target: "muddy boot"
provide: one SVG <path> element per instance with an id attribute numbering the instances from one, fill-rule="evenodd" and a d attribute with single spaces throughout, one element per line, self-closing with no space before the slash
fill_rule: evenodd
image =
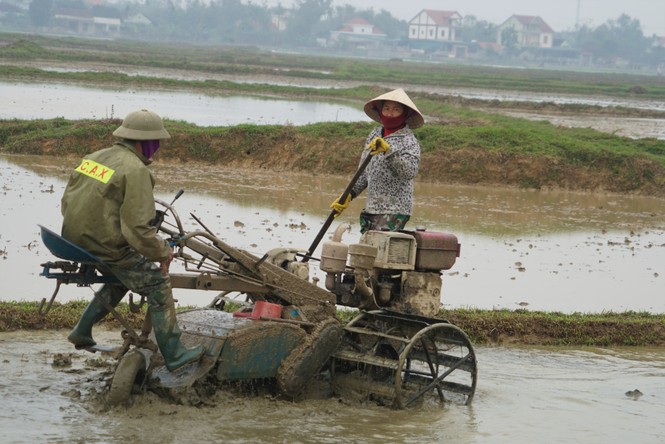
<path id="1" fill-rule="evenodd" d="M 112 307 L 117 306 L 127 290 L 122 291 L 118 288 L 112 289 L 106 285 L 96 293 L 94 297 L 88 305 L 79 319 L 76 325 L 68 336 L 68 340 L 74 345 L 76 349 L 83 349 L 97 345 L 92 336 L 92 328 L 94 324 L 102 320 L 109 312 L 102 302 L 102 298 L 107 299 Z"/>
<path id="2" fill-rule="evenodd" d="M 161 353 L 164 358 L 166 367 L 169 371 L 173 371 L 189 363 L 197 361 L 201 358 L 204 353 L 204 348 L 200 345 L 189 349 L 184 346 L 180 340 L 181 332 L 177 324 L 175 314 L 175 308 L 172 303 L 156 308 L 151 308 L 150 313 L 151 318 L 156 339 Z"/>

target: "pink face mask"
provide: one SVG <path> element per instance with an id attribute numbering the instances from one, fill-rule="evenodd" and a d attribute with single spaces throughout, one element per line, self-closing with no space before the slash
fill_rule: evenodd
<path id="1" fill-rule="evenodd" d="M 160 140 L 142 140 L 141 143 L 142 153 L 147 159 L 151 159 L 154 155 L 160 148 Z"/>

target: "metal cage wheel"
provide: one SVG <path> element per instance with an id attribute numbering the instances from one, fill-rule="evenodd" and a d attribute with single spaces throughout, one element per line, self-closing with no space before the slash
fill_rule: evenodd
<path id="1" fill-rule="evenodd" d="M 477 363 L 473 347 L 466 334 L 456 326 L 446 323 L 438 323 L 429 326 L 416 333 L 400 354 L 398 366 L 395 376 L 395 407 L 402 409 L 407 407 L 429 393 L 434 392 L 440 403 L 444 401 L 449 397 L 461 396 L 465 404 L 470 404 L 474 395 L 477 381 Z"/>

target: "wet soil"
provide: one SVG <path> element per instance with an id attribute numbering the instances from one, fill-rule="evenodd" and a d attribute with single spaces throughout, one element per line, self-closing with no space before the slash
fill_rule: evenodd
<path id="1" fill-rule="evenodd" d="M 112 359 L 73 350 L 65 340 L 66 330 L 43 332 L 0 333 L 0 370 L 3 376 L 0 386 L 0 427 L 3 431 L 3 442 L 14 443 L 53 442 L 161 442 L 302 443 L 326 443 L 351 442 L 363 444 L 440 442 L 493 443 L 533 442 L 542 439 L 542 435 L 555 436 L 562 442 L 660 442 L 664 427 L 665 389 L 662 384 L 665 355 L 662 349 L 581 349 L 492 347 L 475 349 L 479 362 L 479 383 L 473 403 L 469 408 L 452 403 L 442 406 L 426 404 L 410 410 L 392 410 L 364 400 L 332 395 L 322 383 L 312 387 L 307 398 L 294 402 L 278 399 L 262 387 L 219 387 L 199 396 L 168 398 L 149 392 L 133 396 L 130 406 L 107 408 L 103 401 L 107 385 L 115 364 Z M 119 342 L 119 331 L 97 328 L 94 336 L 102 343 L 112 345 Z"/>

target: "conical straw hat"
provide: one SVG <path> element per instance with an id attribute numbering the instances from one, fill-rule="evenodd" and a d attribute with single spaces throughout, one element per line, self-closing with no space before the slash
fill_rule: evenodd
<path id="1" fill-rule="evenodd" d="M 424 119 L 422 115 L 415 105 L 403 89 L 400 88 L 381 95 L 367 102 L 364 106 L 364 112 L 373 120 L 381 123 L 379 112 L 379 108 L 382 106 L 382 102 L 388 100 L 397 102 L 411 109 L 412 111 L 407 119 L 407 123 L 412 130 L 419 127 L 424 124 Z"/>

